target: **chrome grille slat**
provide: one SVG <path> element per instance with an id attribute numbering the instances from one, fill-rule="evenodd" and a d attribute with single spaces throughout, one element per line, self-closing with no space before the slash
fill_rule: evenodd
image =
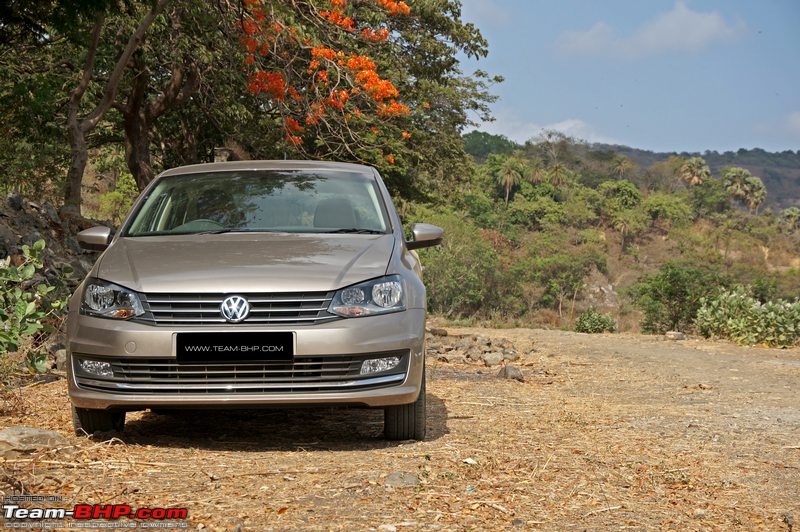
<path id="1" fill-rule="evenodd" d="M 175 359 L 150 359 L 130 358 L 109 360 L 113 373 L 112 377 L 89 376 L 77 370 L 75 374 L 78 385 L 83 388 L 122 393 L 147 394 L 252 393 L 317 392 L 365 389 L 393 385 L 404 380 L 408 365 L 409 351 L 395 351 L 344 356 L 340 355 L 297 356 L 291 361 L 211 362 L 178 363 Z M 398 367 L 388 372 L 376 375 L 359 375 L 363 359 L 396 356 L 402 359 Z M 101 359 L 75 354 L 75 360 L 82 358 Z"/>
<path id="2" fill-rule="evenodd" d="M 250 315 L 244 321 L 231 325 L 236 326 L 251 324 L 311 325 L 340 318 L 327 312 L 335 292 L 326 292 L 294 293 L 281 293 L 267 294 L 263 293 L 239 294 L 246 298 L 251 306 Z M 154 325 L 184 325 L 225 324 L 229 323 L 220 315 L 220 306 L 225 298 L 233 294 L 142 294 L 141 298 L 145 313 L 133 321 Z"/>

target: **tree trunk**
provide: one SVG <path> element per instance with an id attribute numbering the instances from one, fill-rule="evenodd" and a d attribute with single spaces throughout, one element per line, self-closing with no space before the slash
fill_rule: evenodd
<path id="1" fill-rule="evenodd" d="M 94 78 L 95 61 L 105 18 L 102 12 L 98 15 L 93 26 L 85 60 L 81 79 L 72 91 L 67 105 L 68 113 L 68 133 L 71 150 L 71 159 L 65 190 L 63 211 L 80 214 L 81 206 L 81 185 L 88 158 L 86 135 L 94 129 L 114 102 L 121 82 L 123 73 L 131 57 L 141 46 L 147 29 L 169 0 L 157 0 L 137 26 L 118 58 L 103 88 L 102 94 L 98 102 L 91 111 L 83 117 L 79 116 L 82 101 L 90 82 Z"/>
<path id="2" fill-rule="evenodd" d="M 133 176 L 137 185 L 138 190 L 141 191 L 151 182 L 154 176 L 149 146 L 149 133 L 150 127 L 144 117 L 133 118 L 129 119 L 127 115 L 124 119 L 125 141 L 125 153 L 127 165 Z"/>
<path id="3" fill-rule="evenodd" d="M 68 171 L 64 197 L 64 205 L 61 211 L 74 215 L 81 215 L 81 190 L 82 180 L 88 160 L 88 149 L 84 134 L 79 125 L 77 115 L 77 109 L 70 109 L 68 120 L 68 131 L 71 150 L 71 161 Z"/>

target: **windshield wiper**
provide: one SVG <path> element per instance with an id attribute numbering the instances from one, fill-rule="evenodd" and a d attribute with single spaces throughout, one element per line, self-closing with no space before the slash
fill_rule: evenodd
<path id="1" fill-rule="evenodd" d="M 385 232 L 376 230 L 359 228 L 343 228 L 330 231 L 324 231 L 325 233 L 334 234 L 385 234 Z"/>
<path id="2" fill-rule="evenodd" d="M 192 235 L 205 235 L 220 234 L 237 231 L 241 231 L 240 229 L 228 228 L 221 228 L 217 229 L 206 230 L 197 232 L 185 233 Z"/>

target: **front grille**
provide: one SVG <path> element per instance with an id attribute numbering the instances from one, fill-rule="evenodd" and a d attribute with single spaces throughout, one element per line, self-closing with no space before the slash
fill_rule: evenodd
<path id="1" fill-rule="evenodd" d="M 251 309 L 249 315 L 240 325 L 254 324 L 279 325 L 312 325 L 340 318 L 327 311 L 335 292 L 309 292 L 302 293 L 240 294 L 250 302 Z M 195 325 L 227 323 L 220 313 L 220 306 L 223 300 L 231 294 L 188 294 L 153 293 L 140 295 L 145 313 L 134 320 L 154 325 Z"/>
<path id="2" fill-rule="evenodd" d="M 105 360 L 98 358 L 76 356 L 74 368 L 77 382 L 80 388 L 118 393 L 145 394 L 233 394 L 334 392 L 364 390 L 400 384 L 405 379 L 409 358 L 409 351 L 399 351 L 345 356 L 295 356 L 292 361 L 261 362 L 228 364 L 220 363 L 177 363 L 175 359 L 145 359 L 131 358 L 107 360 L 111 365 L 113 376 L 102 377 L 85 373 L 80 367 L 80 360 Z M 360 371 L 364 359 L 396 356 L 400 358 L 400 365 L 386 372 L 361 376 Z"/>

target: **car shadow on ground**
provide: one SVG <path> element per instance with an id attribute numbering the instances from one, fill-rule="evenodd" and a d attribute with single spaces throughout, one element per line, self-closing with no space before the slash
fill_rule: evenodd
<path id="1" fill-rule="evenodd" d="M 227 410 L 177 410 L 164 414 L 149 412 L 130 414 L 123 433 L 116 436 L 128 444 L 149 445 L 160 447 L 193 448 L 217 451 L 286 451 L 320 449 L 336 451 L 363 450 L 391 447 L 399 443 L 383 440 L 383 409 L 319 407 L 313 408 Z M 425 441 L 437 440 L 449 432 L 447 426 L 448 411 L 443 400 L 429 392 L 427 396 L 427 433 Z"/>

